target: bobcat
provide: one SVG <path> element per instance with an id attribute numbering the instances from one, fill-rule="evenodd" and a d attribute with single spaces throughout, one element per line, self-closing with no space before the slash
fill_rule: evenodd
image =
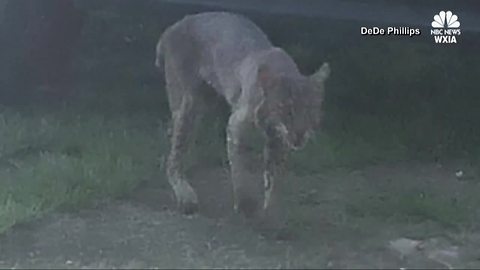
<path id="1" fill-rule="evenodd" d="M 305 76 L 300 73 L 294 61 L 283 49 L 273 46 L 265 34 L 251 21 L 241 15 L 225 12 L 207 12 L 187 16 L 165 30 L 157 44 L 155 65 L 165 74 L 167 94 L 172 117 L 171 148 L 166 161 L 166 171 L 169 182 L 175 194 L 180 211 L 186 214 L 194 214 L 198 209 L 198 199 L 196 193 L 185 177 L 182 167 L 182 159 L 186 152 L 190 135 L 196 119 L 203 111 L 201 97 L 207 85 L 225 99 L 231 109 L 227 129 L 227 149 L 234 192 L 234 209 L 248 215 L 263 209 L 268 211 L 277 192 L 275 180 L 279 174 L 288 151 L 302 148 L 315 128 L 319 126 L 322 114 L 321 107 L 324 95 L 324 84 L 330 74 L 329 63 L 324 63 L 313 75 Z M 263 181 L 264 179 L 263 206 L 261 200 L 252 196 L 253 192 L 241 174 L 245 169 L 245 152 L 246 134 L 251 127 L 260 129 L 265 136 Z"/>

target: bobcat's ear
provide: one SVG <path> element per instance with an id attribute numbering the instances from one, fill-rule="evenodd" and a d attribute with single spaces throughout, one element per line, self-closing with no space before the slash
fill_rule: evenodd
<path id="1" fill-rule="evenodd" d="M 314 83 L 320 86 L 323 86 L 324 82 L 329 78 L 331 71 L 329 63 L 325 62 L 315 73 L 310 76 L 310 77 Z"/>

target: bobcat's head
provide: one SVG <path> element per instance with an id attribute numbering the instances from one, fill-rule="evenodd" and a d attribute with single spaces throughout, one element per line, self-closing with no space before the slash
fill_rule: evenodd
<path id="1" fill-rule="evenodd" d="M 258 71 L 257 78 L 258 87 L 263 91 L 263 99 L 260 105 L 256 109 L 256 120 L 258 125 L 261 126 L 269 137 L 278 137 L 290 150 L 297 150 L 302 148 L 306 143 L 315 128 L 319 126 L 322 114 L 322 105 L 325 89 L 324 85 L 330 74 L 330 68 L 328 63 L 324 63 L 313 75 L 307 76 L 290 76 L 287 74 L 276 74 L 269 69 L 268 66 L 261 66 Z"/>

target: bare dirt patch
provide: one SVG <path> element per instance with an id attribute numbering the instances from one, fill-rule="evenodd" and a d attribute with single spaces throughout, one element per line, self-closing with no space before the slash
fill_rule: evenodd
<path id="1" fill-rule="evenodd" d="M 397 206 L 392 190 L 398 190 L 399 194 L 413 190 L 429 199 L 429 191 L 444 195 L 445 199 L 478 189 L 478 181 L 474 178 L 459 181 L 455 176 L 455 166 L 439 166 L 424 164 L 407 163 L 388 166 L 384 165 L 355 170 L 339 169 L 328 171 L 321 175 L 303 176 L 288 175 L 288 179 L 295 182 L 285 196 L 290 202 L 291 227 L 297 232 L 295 239 L 282 242 L 266 239 L 232 213 L 230 184 L 225 171 L 221 168 L 196 170 L 192 174 L 192 181 L 202 199 L 200 214 L 189 219 L 174 212 L 173 198 L 167 184 L 159 181 L 147 182 L 127 198 L 100 204 L 97 208 L 80 211 L 76 213 L 55 213 L 37 221 L 13 228 L 0 238 L 0 267 L 35 268 L 73 268 L 88 267 L 111 268 L 189 268 L 399 268 L 403 267 L 472 268 L 480 267 L 480 233 L 466 221 L 464 226 L 447 226 L 434 218 L 406 219 L 404 209 L 390 209 Z M 461 219 L 447 211 L 445 215 Z M 474 212 L 467 219 L 476 217 Z M 413 239 L 412 243 L 402 239 Z M 467 174 L 470 169 L 463 167 Z"/>

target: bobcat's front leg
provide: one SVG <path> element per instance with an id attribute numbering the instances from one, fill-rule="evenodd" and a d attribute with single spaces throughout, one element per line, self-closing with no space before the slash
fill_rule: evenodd
<path id="1" fill-rule="evenodd" d="M 248 108 L 241 108 L 233 112 L 229 119 L 227 130 L 227 149 L 230 166 L 231 179 L 233 184 L 234 204 L 234 208 L 236 212 L 242 212 L 248 217 L 254 216 L 260 207 L 261 196 L 257 185 L 258 181 L 254 173 L 250 172 L 247 165 L 249 157 L 247 134 L 254 127 L 248 114 Z"/>
<path id="2" fill-rule="evenodd" d="M 284 170 L 285 161 L 286 161 L 287 150 L 280 138 L 274 137 L 268 137 L 264 149 L 264 172 L 263 176 L 264 182 L 264 201 L 263 206 L 264 210 L 268 210 L 273 204 L 278 202 L 278 195 L 279 186 L 276 182 L 279 175 L 281 175 Z"/>
<path id="3" fill-rule="evenodd" d="M 269 237 L 273 237 L 277 239 L 290 239 L 293 237 L 293 233 L 288 226 L 288 218 L 286 208 L 286 200 L 282 196 L 285 190 L 284 185 L 286 184 L 279 181 L 282 174 L 283 174 L 288 150 L 283 143 L 280 138 L 274 137 L 268 137 L 264 149 L 264 171 L 263 175 L 264 185 L 264 192 L 263 209 L 260 221 L 261 221 L 261 225 L 264 229 L 265 236 Z"/>

